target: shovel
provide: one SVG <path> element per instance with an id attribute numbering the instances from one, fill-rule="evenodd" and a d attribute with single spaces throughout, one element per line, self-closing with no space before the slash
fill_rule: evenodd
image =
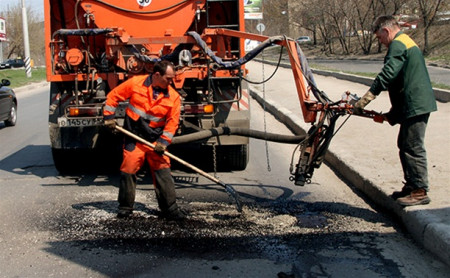
<path id="1" fill-rule="evenodd" d="M 191 164 L 172 154 L 166 151 L 165 150 L 164 155 L 165 155 L 172 159 L 193 170 L 204 177 L 212 181 L 225 188 L 225 190 L 235 201 L 238 212 L 242 212 L 242 206 L 240 202 L 238 193 L 234 189 L 232 186 L 226 184 L 213 176 L 210 175 L 202 170 Z M 115 128 L 126 135 L 131 137 L 144 144 L 149 146 L 154 149 L 155 148 L 154 144 L 153 144 L 138 136 L 132 133 L 117 125 L 116 124 Z"/>

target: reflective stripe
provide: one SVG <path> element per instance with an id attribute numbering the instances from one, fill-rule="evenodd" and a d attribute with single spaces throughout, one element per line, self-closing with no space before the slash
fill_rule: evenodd
<path id="1" fill-rule="evenodd" d="M 154 116 L 146 113 L 138 109 L 131 104 L 129 104 L 128 107 L 129 109 L 141 117 L 152 122 L 157 122 L 157 123 L 161 122 L 165 122 L 166 121 L 166 117 L 161 118 L 157 117 Z"/>
<path id="2" fill-rule="evenodd" d="M 109 105 L 105 105 L 104 108 L 105 111 L 108 111 L 112 113 L 115 113 L 116 109 L 117 108 Z"/>
<path id="3" fill-rule="evenodd" d="M 174 135 L 172 133 L 164 131 L 162 135 L 163 135 L 170 139 L 171 140 L 172 140 Z"/>

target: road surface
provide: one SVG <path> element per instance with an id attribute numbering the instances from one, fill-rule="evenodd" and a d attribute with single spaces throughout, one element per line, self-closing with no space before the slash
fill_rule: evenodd
<path id="1" fill-rule="evenodd" d="M 137 202 L 134 217 L 128 220 L 116 219 L 118 175 L 79 174 L 71 176 L 60 176 L 52 163 L 47 127 L 48 85 L 19 95 L 18 125 L 14 127 L 5 127 L 0 124 L 0 195 L 2 199 L 0 206 L 0 277 L 259 277 L 277 277 L 280 273 L 314 277 L 323 276 L 346 277 L 446 277 L 450 271 L 443 264 L 415 244 L 395 221 L 366 202 L 351 186 L 344 183 L 325 165 L 316 170 L 312 183 L 303 187 L 296 187 L 289 180 L 289 163 L 295 146 L 252 140 L 250 144 L 250 163 L 245 171 L 217 174 L 220 179 L 233 186 L 240 193 L 244 206 L 244 214 L 239 214 L 223 189 L 196 175 L 174 170 L 179 204 L 189 212 L 189 219 L 183 223 L 166 222 L 157 218 L 157 206 L 153 190 L 147 175 L 141 174 L 138 179 Z M 289 134 L 287 129 L 252 101 L 252 129 Z"/>

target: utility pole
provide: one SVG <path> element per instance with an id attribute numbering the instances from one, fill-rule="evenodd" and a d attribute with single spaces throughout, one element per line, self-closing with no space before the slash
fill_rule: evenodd
<path id="1" fill-rule="evenodd" d="M 4 18 L 0 17 L 0 61 L 4 62 L 3 61 L 3 42 L 6 41 L 6 22 Z"/>
<path id="2" fill-rule="evenodd" d="M 30 52 L 29 41 L 28 28 L 27 15 L 25 3 L 25 0 L 22 0 L 22 11 L 23 31 L 24 42 L 25 60 L 24 58 L 26 74 L 28 78 L 31 78 L 32 74 L 31 73 L 31 63 Z"/>

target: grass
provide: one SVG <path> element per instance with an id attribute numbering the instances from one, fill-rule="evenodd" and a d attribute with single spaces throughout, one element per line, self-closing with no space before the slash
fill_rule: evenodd
<path id="1" fill-rule="evenodd" d="M 432 87 L 435 88 L 441 89 L 450 90 L 450 86 L 445 84 L 438 83 L 432 82 Z"/>
<path id="2" fill-rule="evenodd" d="M 33 68 L 31 72 L 32 77 L 28 78 L 26 75 L 25 69 L 4 69 L 0 70 L 0 79 L 7 79 L 9 80 L 11 84 L 9 87 L 14 88 L 20 87 L 26 85 L 46 80 L 46 69 L 44 68 Z"/>
<path id="3" fill-rule="evenodd" d="M 10 87 L 15 88 L 34 83 L 44 81 L 46 78 L 46 73 L 45 68 L 33 68 L 32 71 L 32 77 L 30 78 L 27 77 L 24 69 L 6 69 L 0 70 L 0 79 L 8 79 L 11 83 Z M 344 73 L 373 78 L 375 78 L 377 74 L 376 73 L 356 72 L 342 71 L 322 66 L 312 63 L 310 63 L 310 67 L 317 69 L 330 71 L 335 72 L 344 72 Z M 445 84 L 437 83 L 432 82 L 432 86 L 435 88 L 450 90 L 450 86 Z M 271 49 L 272 54 L 279 53 L 279 49 Z M 269 57 L 277 57 L 278 60 L 278 55 L 266 55 Z M 271 60 L 266 58 L 265 58 L 267 60 Z"/>
<path id="4" fill-rule="evenodd" d="M 310 63 L 310 67 L 314 69 L 329 71 L 334 72 L 338 72 L 355 75 L 360 76 L 368 77 L 371 78 L 375 78 L 377 75 L 377 73 L 359 72 L 343 71 L 330 68 L 325 66 L 319 65 L 312 63 Z M 435 88 L 441 89 L 450 90 L 450 86 L 445 84 L 432 82 L 432 87 Z"/>

